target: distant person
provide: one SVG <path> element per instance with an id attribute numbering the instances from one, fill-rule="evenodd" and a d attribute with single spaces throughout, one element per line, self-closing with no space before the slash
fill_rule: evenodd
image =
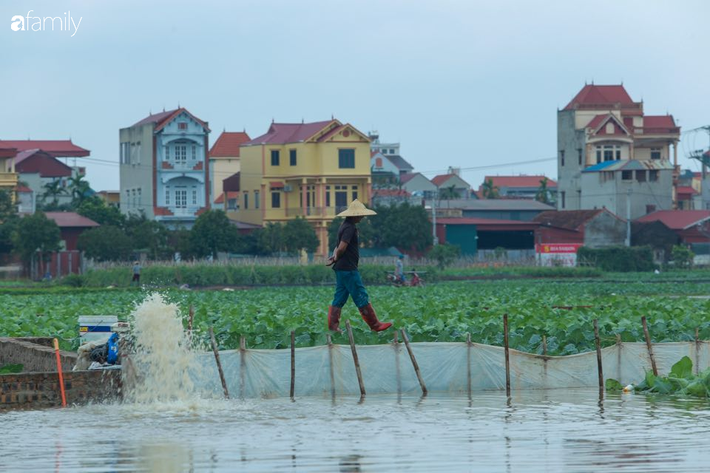
<path id="1" fill-rule="evenodd" d="M 142 267 L 138 261 L 135 261 L 132 269 L 133 273 L 131 284 L 132 286 L 134 282 L 136 285 L 140 285 L 140 276 Z"/>
<path id="2" fill-rule="evenodd" d="M 328 260 L 327 266 L 332 265 L 336 275 L 336 288 L 333 301 L 328 310 L 328 328 L 333 331 L 341 332 L 339 325 L 342 308 L 350 296 L 358 308 L 363 319 L 373 331 L 384 331 L 393 324 L 380 322 L 372 306 L 358 270 L 359 254 L 359 233 L 356 226 L 365 216 L 377 214 L 373 210 L 368 209 L 356 199 L 350 205 L 347 210 L 337 215 L 346 219 L 339 228 L 337 236 L 338 240 L 332 256 Z"/>
<path id="3" fill-rule="evenodd" d="M 395 281 L 402 284 L 406 283 L 406 278 L 404 272 L 404 268 L 403 263 L 404 255 L 399 255 L 395 263 Z"/>

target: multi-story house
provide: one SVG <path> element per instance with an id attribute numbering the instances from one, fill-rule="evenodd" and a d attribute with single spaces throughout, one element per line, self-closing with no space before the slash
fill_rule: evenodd
<path id="1" fill-rule="evenodd" d="M 371 154 L 371 160 L 370 164 L 373 183 L 373 187 L 387 188 L 398 185 L 402 176 L 413 171 L 414 168 L 402 157 L 398 155 L 386 155 L 374 150 Z"/>
<path id="2" fill-rule="evenodd" d="M 592 85 L 584 87 L 563 110 L 558 110 L 558 210 L 569 210 L 605 208 L 625 218 L 630 212 L 632 220 L 654 210 L 668 210 L 674 207 L 675 192 L 674 187 L 678 174 L 677 153 L 680 131 L 671 115 L 657 116 L 644 115 L 643 102 L 634 102 L 622 85 Z"/>
<path id="3" fill-rule="evenodd" d="M 70 178 L 85 174 L 85 168 L 74 165 L 69 161 L 78 158 L 90 156 L 90 151 L 74 144 L 71 140 L 1 140 L 0 148 L 14 148 L 17 152 L 13 162 L 13 172 L 17 173 L 16 181 L 23 183 L 23 201 L 31 202 L 30 206 L 23 204 L 24 209 L 30 208 L 34 209 L 38 204 L 55 201 L 59 204 L 67 204 L 71 202 L 72 198 L 70 186 Z"/>
<path id="4" fill-rule="evenodd" d="M 182 107 L 175 110 L 152 114 L 131 126 L 120 130 L 120 208 L 123 213 L 144 212 L 147 218 L 158 220 L 173 228 L 181 227 L 190 228 L 198 216 L 210 207 L 210 179 L 208 153 L 208 123 L 201 120 Z"/>
<path id="5" fill-rule="evenodd" d="M 370 157 L 370 139 L 350 124 L 344 124 L 334 118 L 327 121 L 308 123 L 272 123 L 265 134 L 243 144 L 240 151 L 241 168 L 239 190 L 240 194 L 239 221 L 250 224 L 263 225 L 269 222 L 283 222 L 298 217 L 304 217 L 313 225 L 320 242 L 317 254 L 324 255 L 328 252 L 327 226 L 340 211 L 345 210 L 354 198 L 368 204 L 371 188 Z"/>
<path id="6" fill-rule="evenodd" d="M 17 152 L 16 148 L 9 147 L 5 147 L 0 144 L 0 190 L 8 192 L 13 195 L 18 183 L 18 176 L 15 171 L 15 159 Z"/>
<path id="7" fill-rule="evenodd" d="M 374 154 L 378 152 L 386 156 L 399 156 L 400 152 L 400 143 L 382 143 L 380 140 L 379 133 L 376 131 L 372 131 L 368 133 L 368 137 L 371 143 L 371 150 Z"/>
<path id="8" fill-rule="evenodd" d="M 231 132 L 223 131 L 222 133 L 209 151 L 211 192 L 211 202 L 215 202 L 219 199 L 223 203 L 227 201 L 227 196 L 221 195 L 226 191 L 223 186 L 223 181 L 234 175 L 240 171 L 240 146 L 251 139 L 246 132 Z"/>

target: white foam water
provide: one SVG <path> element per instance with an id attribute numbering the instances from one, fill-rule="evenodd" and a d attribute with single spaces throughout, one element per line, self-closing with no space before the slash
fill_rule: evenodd
<path id="1" fill-rule="evenodd" d="M 132 351 L 128 365 L 124 371 L 124 399 L 129 402 L 138 403 L 157 403 L 194 401 L 199 398 L 195 384 L 189 374 L 197 372 L 196 357 L 190 346 L 177 305 L 166 302 L 160 294 L 151 294 L 131 313 Z"/>

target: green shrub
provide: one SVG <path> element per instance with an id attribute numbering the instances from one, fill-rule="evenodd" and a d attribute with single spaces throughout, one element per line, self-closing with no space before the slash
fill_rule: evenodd
<path id="1" fill-rule="evenodd" d="M 442 244 L 434 246 L 429 252 L 427 256 L 432 259 L 437 261 L 439 268 L 442 269 L 453 263 L 456 258 L 460 255 L 460 247 L 456 245 Z"/>
<path id="2" fill-rule="evenodd" d="M 676 268 L 681 268 L 686 269 L 692 267 L 695 255 L 690 249 L 683 245 L 675 245 L 672 249 L 672 260 Z"/>
<path id="3" fill-rule="evenodd" d="M 600 269 L 604 271 L 617 272 L 643 272 L 652 271 L 655 267 L 653 260 L 653 253 L 650 247 L 646 246 L 634 247 L 617 246 L 613 247 L 595 249 L 583 247 L 579 249 L 577 254 L 578 264 L 592 266 Z"/>

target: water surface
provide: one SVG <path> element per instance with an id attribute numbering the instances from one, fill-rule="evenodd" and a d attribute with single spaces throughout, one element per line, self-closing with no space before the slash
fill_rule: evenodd
<path id="1" fill-rule="evenodd" d="M 472 399 L 434 395 L 427 397 L 369 396 L 362 402 L 357 398 L 313 398 L 182 402 L 141 405 L 99 405 L 48 410 L 0 413 L 4 434 L 0 446 L 0 471 L 56 471 L 79 472 L 120 471 L 169 472 L 182 471 L 302 471 L 306 472 L 457 471 L 515 472 L 706 471 L 710 460 L 710 404 L 704 401 L 625 395 L 610 396 L 600 405 L 597 390 L 530 391 L 515 393 L 509 404 L 502 392 L 480 393 Z"/>

